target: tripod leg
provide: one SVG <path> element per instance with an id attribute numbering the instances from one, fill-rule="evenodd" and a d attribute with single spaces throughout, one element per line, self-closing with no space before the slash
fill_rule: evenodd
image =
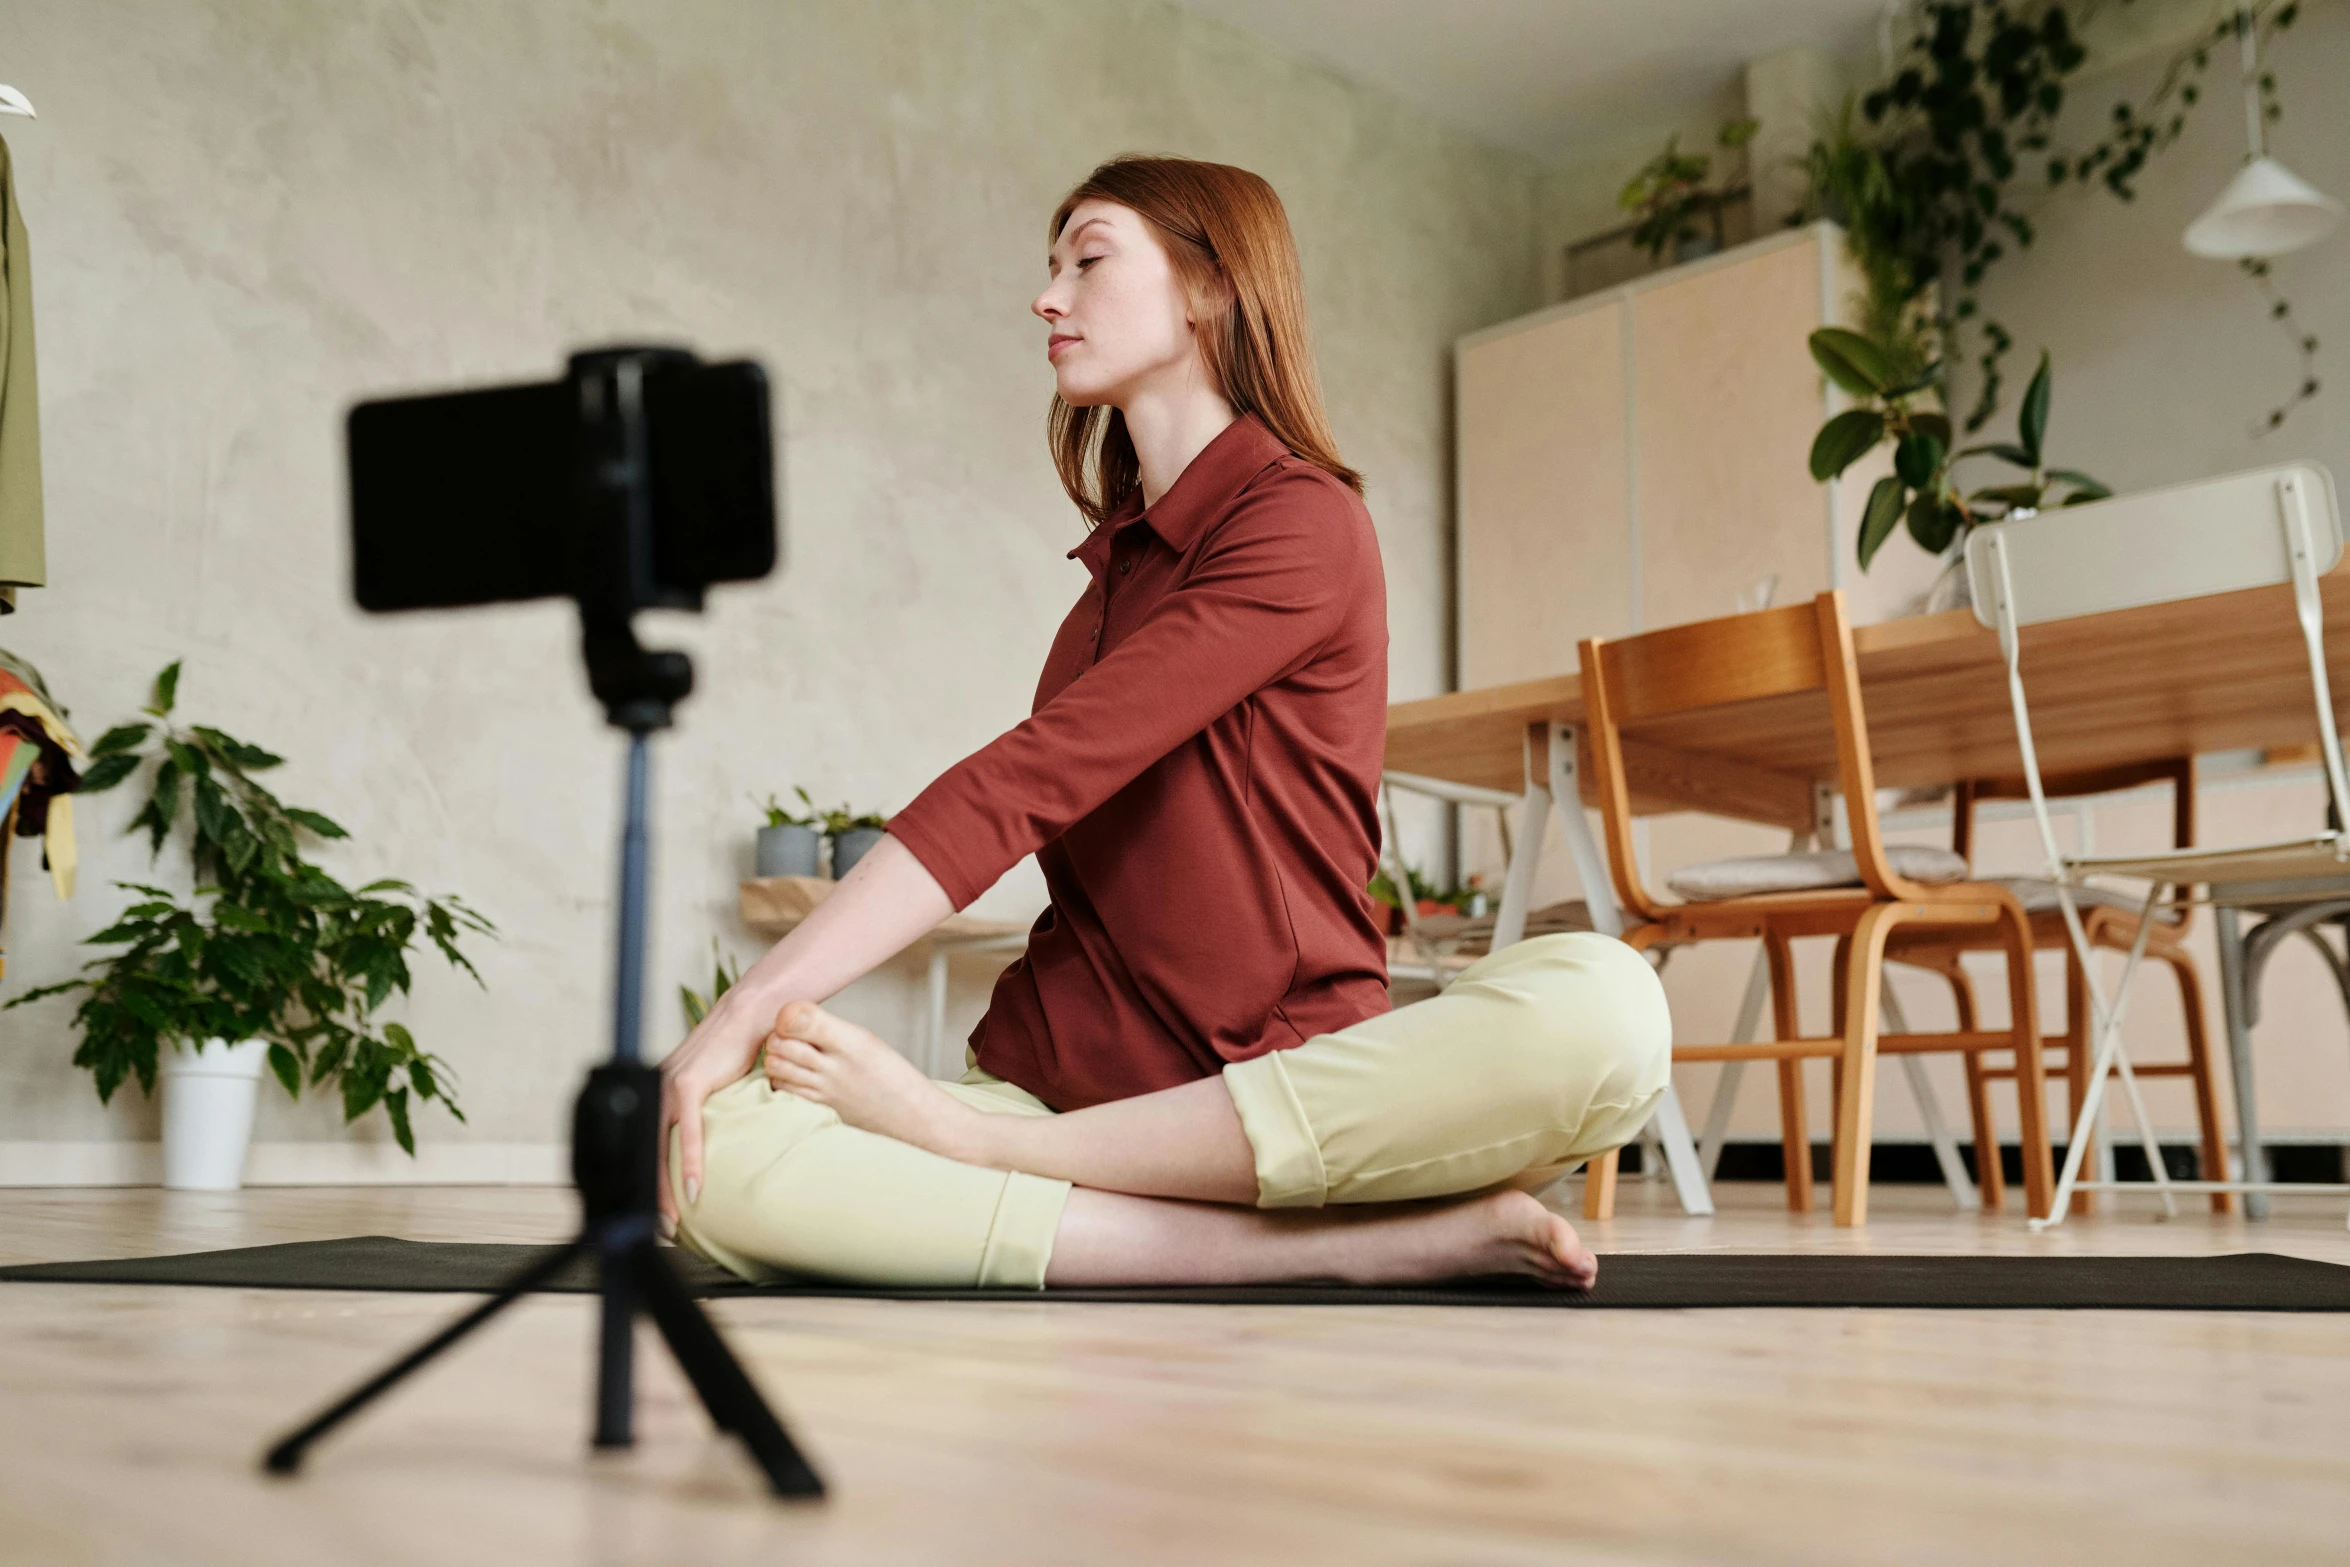
<path id="1" fill-rule="evenodd" d="M 606 1247 L 602 1250 L 600 1323 L 594 1446 L 598 1448 L 623 1448 L 632 1445 L 634 1324 L 639 1302 L 626 1249 Z"/>
<path id="2" fill-rule="evenodd" d="M 488 1299 L 269 1449 L 264 1458 L 264 1468 L 277 1475 L 296 1472 L 306 1451 L 313 1443 L 511 1304 L 548 1282 L 586 1246 L 584 1237 L 567 1244 L 524 1271 Z"/>
<path id="3" fill-rule="evenodd" d="M 788 1497 L 820 1497 L 825 1487 L 712 1325 L 675 1276 L 659 1248 L 648 1238 L 625 1253 L 639 1296 L 719 1429 L 737 1435 L 766 1476 L 775 1495 Z"/>

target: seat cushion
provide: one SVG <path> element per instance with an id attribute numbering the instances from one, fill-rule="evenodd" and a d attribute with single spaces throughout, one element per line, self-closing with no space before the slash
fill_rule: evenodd
<path id="1" fill-rule="evenodd" d="M 1855 858 L 1848 850 L 1815 852 L 1723 859 L 1686 867 L 1668 876 L 1667 885 L 1674 894 L 1693 903 L 1743 897 L 1863 886 Z M 1953 852 L 1929 846 L 1899 845 L 1886 850 L 1892 871 L 1919 883 L 1939 885 L 1964 881 L 1970 872 L 1966 860 Z"/>
<path id="2" fill-rule="evenodd" d="M 1990 883 L 2004 888 L 2013 893 L 2026 913 L 2032 915 L 2055 914 L 2061 907 L 2056 883 L 2043 878 L 2025 877 L 1989 878 Z M 2135 894 L 2084 883 L 2072 888 L 2077 908 L 2105 907 L 2136 915 L 2143 906 L 2143 894 Z M 2167 923 L 2177 923 L 2184 918 L 2184 910 L 2174 905 L 2158 910 L 2157 917 Z"/>

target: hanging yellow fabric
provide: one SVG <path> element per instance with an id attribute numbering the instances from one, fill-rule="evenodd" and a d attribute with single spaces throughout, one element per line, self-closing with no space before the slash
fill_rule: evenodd
<path id="1" fill-rule="evenodd" d="M 0 613 L 13 608 L 15 588 L 45 584 L 45 539 L 29 242 L 13 187 L 12 164 L 4 141 L 0 141 L 0 293 L 6 296 L 0 302 Z"/>

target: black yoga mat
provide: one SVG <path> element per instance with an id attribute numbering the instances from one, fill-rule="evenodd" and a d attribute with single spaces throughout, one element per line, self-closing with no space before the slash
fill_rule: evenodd
<path id="1" fill-rule="evenodd" d="M 1589 1293 L 1551 1291 L 1515 1279 L 1465 1279 L 1437 1287 L 1395 1288 L 1304 1285 L 1187 1288 L 931 1289 L 808 1283 L 750 1285 L 685 1252 L 671 1253 L 695 1295 L 859 1298 L 901 1300 L 1298 1305 L 1421 1305 L 1596 1308 L 1821 1307 L 2350 1311 L 2350 1267 L 2265 1253 L 2201 1257 L 2103 1257 L 1622 1253 L 1602 1256 L 1598 1286 Z M 481 1293 L 490 1291 L 551 1249 L 528 1245 L 420 1242 L 372 1236 L 156 1257 L 34 1264 L 0 1268 L 0 1281 Z M 590 1266 L 583 1260 L 548 1287 L 573 1292 L 593 1288 Z"/>

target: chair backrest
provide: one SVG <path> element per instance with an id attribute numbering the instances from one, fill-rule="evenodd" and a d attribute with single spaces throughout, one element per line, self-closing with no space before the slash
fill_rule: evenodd
<path id="1" fill-rule="evenodd" d="M 2106 795 L 2158 782 L 2169 782 L 2172 791 L 2173 849 L 2186 850 L 2196 845 L 2197 770 L 2195 757 L 2183 756 L 2057 775 L 2043 780 L 2042 809 L 2047 799 Z M 1976 804 L 1984 800 L 2009 800 L 2030 798 L 2029 782 L 2021 777 L 1962 780 L 1954 789 L 1952 849 L 1973 868 L 1973 834 Z M 2182 906 L 2179 922 L 2170 928 L 2173 938 L 2185 936 L 2191 916 Z"/>
<path id="2" fill-rule="evenodd" d="M 1607 837 L 1611 873 L 1622 905 L 1641 919 L 1658 919 L 1667 906 L 1640 885 L 1632 831 L 1631 793 L 1624 752 L 1624 732 L 1645 720 L 1815 691 L 1824 692 L 1836 740 L 1838 785 L 1847 802 L 1852 849 L 1866 885 L 1880 897 L 1908 899 L 1933 895 L 1891 871 L 1875 809 L 1875 786 L 1851 629 L 1842 593 L 1829 591 L 1803 603 L 1620 638 L 1584 640 L 1580 648 L 1583 695 L 1594 775 Z"/>
<path id="3" fill-rule="evenodd" d="M 2309 667 L 2329 796 L 2338 819 L 2350 826 L 2350 772 L 2346 774 L 2324 655 L 2319 578 L 2334 569 L 2344 554 L 2344 534 L 2335 486 L 2326 467 L 2303 461 L 2162 488 L 1975 529 L 1967 540 L 1966 555 L 1977 620 L 2000 635 L 2025 767 L 2052 863 L 2058 855 L 2038 794 L 2041 784 L 2020 673 L 2019 628 L 2047 621 L 2261 587 L 2290 585 Z"/>
<path id="4" fill-rule="evenodd" d="M 2172 786 L 2173 820 L 2173 849 L 2188 849 L 2196 844 L 2196 762 L 2190 755 L 2122 765 L 2045 778 L 2042 785 L 2047 798 L 2077 798 L 2115 793 L 2165 781 Z M 1964 779 L 1954 787 L 1952 850 L 1971 864 L 1976 805 L 1985 800 L 2017 800 L 2029 798 L 2028 784 L 2020 777 Z"/>
<path id="5" fill-rule="evenodd" d="M 2296 513 L 2306 526 L 2314 576 L 2322 576 L 2339 561 L 2345 544 L 2331 474 L 2315 462 L 2298 462 L 2127 495 L 1976 529 L 1969 536 L 1966 553 L 1976 619 L 1995 631 L 2003 596 L 2018 626 L 2251 588 L 2289 584 L 2295 579 L 2287 538 Z M 2008 563 L 2004 583 L 1996 567 L 2001 553 Z"/>

